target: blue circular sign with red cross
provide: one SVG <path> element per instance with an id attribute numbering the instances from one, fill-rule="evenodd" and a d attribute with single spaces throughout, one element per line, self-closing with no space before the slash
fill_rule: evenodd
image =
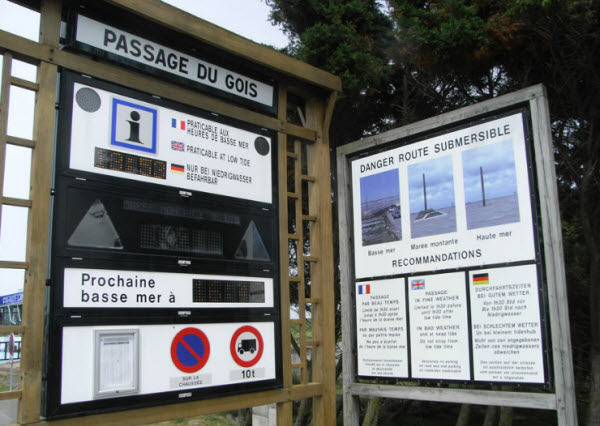
<path id="1" fill-rule="evenodd" d="M 258 330 L 251 326 L 247 325 L 239 328 L 233 335 L 230 342 L 230 352 L 234 361 L 239 365 L 246 368 L 251 367 L 258 363 L 262 356 L 264 348 L 263 338 Z"/>
<path id="2" fill-rule="evenodd" d="M 210 345 L 207 337 L 201 330 L 192 327 L 188 327 L 177 333 L 172 342 L 171 347 L 171 357 L 174 364 L 180 371 L 187 373 L 193 373 L 199 371 L 208 361 L 210 353 Z"/>

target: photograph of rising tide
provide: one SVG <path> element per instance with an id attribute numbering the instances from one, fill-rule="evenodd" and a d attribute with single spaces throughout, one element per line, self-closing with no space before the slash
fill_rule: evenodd
<path id="1" fill-rule="evenodd" d="M 443 157 L 410 165 L 408 169 L 411 237 L 416 238 L 448 233 L 456 231 L 456 216 L 452 156 Z"/>
<path id="2" fill-rule="evenodd" d="M 479 148 L 467 150 L 462 153 L 467 229 L 474 229 L 516 222 L 520 221 L 515 164 L 512 139 Z"/>
<path id="3" fill-rule="evenodd" d="M 401 240 L 402 238 L 399 181 L 399 174 L 397 169 L 387 171 L 364 177 L 360 179 L 361 213 L 362 241 L 362 245 L 365 246 Z"/>

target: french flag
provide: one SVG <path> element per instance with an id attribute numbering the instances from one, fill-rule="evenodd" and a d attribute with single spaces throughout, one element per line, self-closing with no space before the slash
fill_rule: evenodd
<path id="1" fill-rule="evenodd" d="M 172 128 L 178 128 L 178 126 L 181 130 L 185 130 L 185 121 L 182 120 L 178 122 L 178 120 L 174 118 L 172 118 Z"/>
<path id="2" fill-rule="evenodd" d="M 358 294 L 370 294 L 370 284 L 365 284 L 367 285 L 359 285 L 358 288 Z"/>

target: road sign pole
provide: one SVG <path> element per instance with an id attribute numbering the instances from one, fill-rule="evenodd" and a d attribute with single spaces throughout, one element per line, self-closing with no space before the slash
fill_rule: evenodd
<path id="1" fill-rule="evenodd" d="M 10 391 L 14 390 L 13 389 L 13 355 L 11 352 L 10 358 L 11 356 L 10 373 L 9 390 Z"/>

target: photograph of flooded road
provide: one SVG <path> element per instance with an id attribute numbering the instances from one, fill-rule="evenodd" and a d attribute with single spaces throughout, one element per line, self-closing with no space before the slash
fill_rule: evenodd
<path id="1" fill-rule="evenodd" d="M 453 169 L 451 155 L 410 165 L 408 169 L 410 209 L 411 238 L 417 238 L 447 233 L 456 232 L 456 218 Z"/>
<path id="2" fill-rule="evenodd" d="M 360 178 L 361 216 L 362 238 L 362 245 L 365 246 L 401 240 L 402 238 L 399 182 L 398 171 L 399 170 L 396 169 Z"/>
<path id="3" fill-rule="evenodd" d="M 462 152 L 467 225 L 467 230 L 516 222 L 520 221 L 515 162 L 512 140 L 502 142 Z"/>

